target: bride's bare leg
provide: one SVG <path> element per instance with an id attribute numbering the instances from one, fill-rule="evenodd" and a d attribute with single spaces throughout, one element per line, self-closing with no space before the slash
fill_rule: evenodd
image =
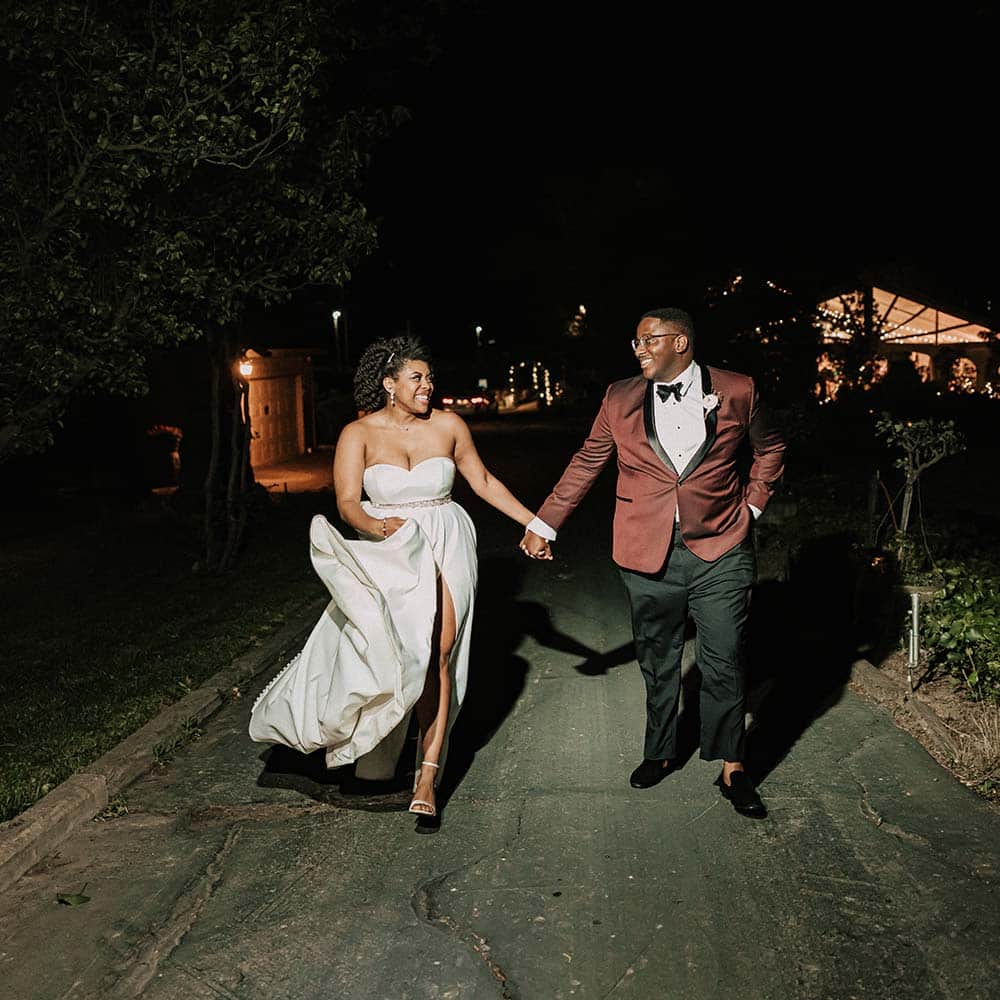
<path id="1" fill-rule="evenodd" d="M 452 597 L 443 576 L 438 575 L 438 609 L 434 625 L 432 652 L 424 688 L 415 708 L 421 735 L 421 760 L 438 764 L 447 728 L 451 697 L 450 659 L 456 635 L 456 618 Z M 418 770 L 414 799 L 421 799 L 432 804 L 435 800 L 434 784 L 437 776 L 437 768 L 423 767 Z M 429 813 L 433 810 L 419 804 L 415 809 Z"/>

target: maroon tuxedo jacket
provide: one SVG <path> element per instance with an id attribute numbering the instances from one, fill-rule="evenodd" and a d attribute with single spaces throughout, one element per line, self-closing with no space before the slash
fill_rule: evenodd
<path id="1" fill-rule="evenodd" d="M 783 470 L 784 440 L 780 433 L 764 425 L 753 380 L 748 376 L 700 365 L 703 392 L 716 394 L 720 405 L 706 412 L 706 439 L 684 470 L 676 470 L 656 437 L 653 420 L 654 384 L 640 375 L 611 384 L 590 433 L 538 513 L 538 517 L 557 531 L 588 491 L 613 452 L 617 450 L 618 474 L 613 532 L 613 560 L 624 569 L 653 574 L 663 567 L 671 544 L 676 511 L 680 511 L 680 532 L 689 550 L 703 560 L 713 562 L 747 537 L 753 517 L 748 502 L 763 511 Z M 738 449 L 748 435 L 754 456 L 747 481 L 741 480 L 736 462 Z"/>

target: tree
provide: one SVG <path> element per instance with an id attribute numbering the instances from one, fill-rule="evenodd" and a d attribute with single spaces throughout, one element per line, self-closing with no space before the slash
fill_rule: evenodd
<path id="1" fill-rule="evenodd" d="M 836 313 L 827 313 L 825 318 L 834 336 L 838 339 L 836 347 L 831 346 L 831 352 L 839 362 L 841 379 L 838 388 L 854 388 L 867 389 L 879 381 L 884 371 L 885 358 L 880 355 L 883 335 L 889 330 L 885 314 L 878 312 L 874 302 L 872 289 L 869 285 L 862 291 L 851 292 L 839 296 L 841 311 Z"/>
<path id="2" fill-rule="evenodd" d="M 340 283 L 348 276 L 350 262 L 373 245 L 375 228 L 355 194 L 368 142 L 385 130 L 384 116 L 350 111 L 324 119 L 320 102 L 331 64 L 315 45 L 324 18 L 326 32 L 333 14 L 293 0 L 278 0 L 258 8 L 243 0 L 204 5 L 186 0 L 153 0 L 147 5 L 24 0 L 6 9 L 1 22 L 6 43 L 5 93 L 0 120 L 0 166 L 5 180 L 0 216 L 7 237 L 0 250 L 0 318 L 3 334 L 0 380 L 0 457 L 46 447 L 72 393 L 91 390 L 134 396 L 146 390 L 144 359 L 151 349 L 235 327 L 249 301 L 278 301 L 303 282 Z"/>
<path id="3" fill-rule="evenodd" d="M 364 48 L 356 32 L 339 26 L 349 0 L 324 6 L 277 0 L 259 8 L 244 0 L 205 4 L 181 0 L 152 0 L 146 5 L 23 0 L 1 15 L 6 45 L 6 95 L 0 117 L 0 164 L 5 180 L 0 219 L 10 237 L 0 251 L 0 319 L 3 331 L 0 383 L 0 458 L 47 447 L 71 397 L 83 391 L 137 396 L 146 391 L 145 359 L 155 349 L 202 337 L 207 340 L 212 370 L 212 439 L 204 486 L 207 567 L 230 566 L 242 535 L 252 477 L 248 461 L 250 432 L 245 385 L 235 364 L 245 345 L 242 319 L 249 308 L 279 303 L 305 284 L 340 285 L 349 278 L 351 263 L 374 248 L 375 228 L 357 194 L 369 145 L 390 129 L 387 113 L 335 107 L 338 58 L 325 55 Z"/>
<path id="4" fill-rule="evenodd" d="M 876 424 L 876 434 L 886 440 L 887 445 L 900 449 L 903 453 L 893 464 L 903 472 L 904 481 L 901 512 L 896 528 L 897 557 L 901 566 L 905 564 L 910 550 L 908 532 L 913 501 L 918 481 L 923 472 L 940 461 L 965 449 L 965 440 L 952 421 L 942 421 L 933 419 L 901 420 L 883 412 Z"/>

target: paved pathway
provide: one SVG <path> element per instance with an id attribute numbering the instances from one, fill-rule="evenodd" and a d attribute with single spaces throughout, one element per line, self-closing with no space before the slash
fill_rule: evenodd
<path id="1" fill-rule="evenodd" d="M 333 449 L 325 446 L 316 449 L 310 454 L 286 462 L 263 466 L 255 466 L 254 473 L 257 482 L 262 485 L 270 492 L 312 492 L 333 489 L 332 477 Z"/>

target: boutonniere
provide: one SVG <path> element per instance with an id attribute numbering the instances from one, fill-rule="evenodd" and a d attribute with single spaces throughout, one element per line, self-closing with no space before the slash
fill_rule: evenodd
<path id="1" fill-rule="evenodd" d="M 710 393 L 703 396 L 703 406 L 707 414 L 719 406 L 722 400 L 722 396 L 714 393 Z"/>

